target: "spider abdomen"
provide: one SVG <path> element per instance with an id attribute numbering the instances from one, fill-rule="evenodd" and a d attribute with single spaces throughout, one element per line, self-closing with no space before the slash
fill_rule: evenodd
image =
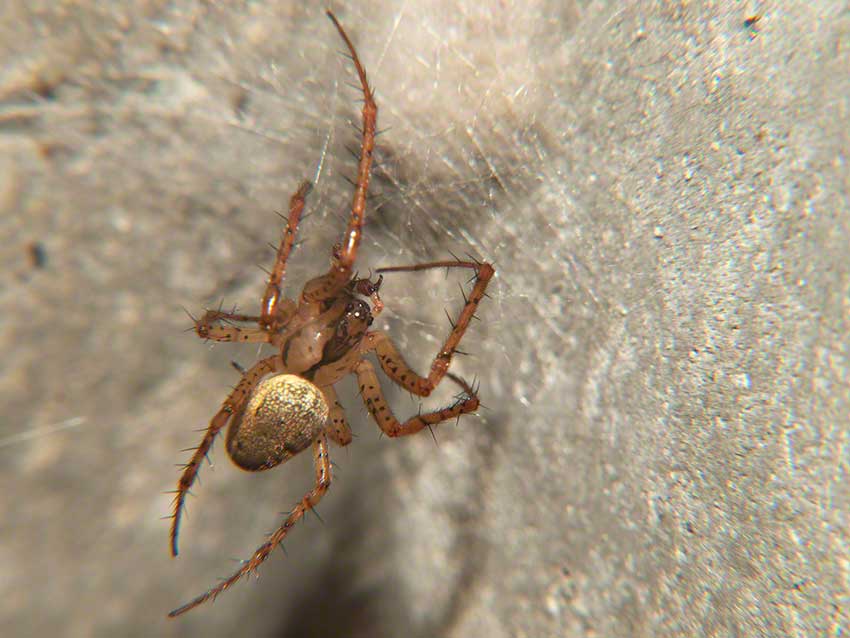
<path id="1" fill-rule="evenodd" d="M 243 411 L 235 415 L 227 434 L 226 448 L 233 462 L 241 468 L 250 471 L 257 471 L 271 468 L 285 461 L 308 447 L 322 431 L 328 416 L 329 408 L 321 390 L 311 382 L 292 374 L 279 374 L 263 380 L 255 390 Z"/>

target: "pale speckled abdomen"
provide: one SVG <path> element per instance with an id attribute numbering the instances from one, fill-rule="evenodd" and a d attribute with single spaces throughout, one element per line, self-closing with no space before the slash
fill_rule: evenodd
<path id="1" fill-rule="evenodd" d="M 281 463 L 310 446 L 321 431 L 328 417 L 329 409 L 322 392 L 312 383 L 300 377 L 289 374 L 279 374 L 263 380 L 253 393 L 243 412 L 236 415 L 228 430 L 226 442 L 226 448 L 233 462 L 242 469 L 253 471 L 268 469 Z"/>

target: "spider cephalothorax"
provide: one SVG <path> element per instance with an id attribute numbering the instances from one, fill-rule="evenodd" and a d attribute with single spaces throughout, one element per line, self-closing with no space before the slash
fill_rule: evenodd
<path id="1" fill-rule="evenodd" d="M 378 269 L 378 280 L 357 278 L 353 268 L 362 233 L 374 145 L 377 108 L 363 68 L 351 42 L 332 12 L 327 12 L 349 50 L 364 94 L 362 137 L 358 171 L 349 223 L 342 242 L 333 247 L 330 270 L 306 283 L 297 301 L 283 297 L 281 287 L 310 184 L 304 181 L 290 200 L 289 213 L 258 316 L 208 310 L 194 325 L 200 338 L 218 341 L 269 343 L 277 352 L 241 372 L 243 376 L 212 419 L 201 442 L 185 466 L 177 486 L 171 530 L 171 551 L 176 557 L 179 527 L 185 498 L 218 433 L 227 426 L 226 449 L 233 462 L 244 470 L 257 471 L 277 466 L 312 445 L 315 468 L 315 484 L 282 523 L 233 575 L 168 615 L 175 617 L 213 598 L 244 576 L 256 570 L 302 516 L 316 505 L 329 488 L 331 480 L 328 439 L 343 447 L 353 440 L 342 406 L 338 403 L 333 384 L 348 374 L 356 374 L 364 405 L 384 433 L 391 437 L 407 435 L 478 409 L 479 402 L 475 389 L 461 378 L 447 372 L 453 356 L 495 271 L 488 263 L 455 260 Z M 384 307 L 378 295 L 384 273 L 427 270 L 435 268 L 459 268 L 473 270 L 475 284 L 426 377 L 420 376 L 408 366 L 386 333 L 368 330 L 374 318 Z M 444 377 L 448 377 L 463 390 L 451 406 L 398 421 L 384 399 L 373 364 L 365 356 L 372 354 L 390 380 L 417 396 L 428 396 Z"/>

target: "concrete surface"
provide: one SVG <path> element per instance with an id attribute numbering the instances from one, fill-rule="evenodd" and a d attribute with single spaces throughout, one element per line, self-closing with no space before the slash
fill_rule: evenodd
<path id="1" fill-rule="evenodd" d="M 498 274 L 456 370 L 481 382 L 483 415 L 409 441 L 381 440 L 346 383 L 343 394 L 358 439 L 334 455 L 338 479 L 319 512 L 291 534 L 283 554 L 215 602 L 172 622 L 164 614 L 236 567 L 233 558 L 246 557 L 310 483 L 309 458 L 258 476 L 238 472 L 218 448 L 192 500 L 178 560 L 168 557 L 166 516 L 176 469 L 236 377 L 228 361 L 253 362 L 256 349 L 204 345 L 188 333 L 185 313 L 221 302 L 255 308 L 280 211 L 299 179 L 319 175 L 290 275 L 293 288 L 323 267 L 348 207 L 356 93 L 336 35 L 319 8 L 281 2 L 36 3 L 10 0 L 0 14 L 0 362 L 0 565 L 0 633 L 4 636 L 837 636 L 847 635 L 850 569 L 847 471 L 850 403 L 850 169 L 850 12 L 845 2 L 727 2 L 335 3 L 379 92 L 380 155 L 361 268 L 469 252 L 496 262 Z M 424 368 L 447 327 L 442 308 L 458 308 L 457 282 L 435 275 L 392 277 L 383 293 L 389 309 L 381 319 L 417 366 Z M 391 394 L 400 415 L 419 409 L 405 394 Z"/>

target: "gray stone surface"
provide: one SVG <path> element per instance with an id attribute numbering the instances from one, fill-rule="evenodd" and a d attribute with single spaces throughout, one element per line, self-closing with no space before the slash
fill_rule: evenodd
<path id="1" fill-rule="evenodd" d="M 290 275 L 293 287 L 321 269 L 344 223 L 354 163 L 343 147 L 355 143 L 356 97 L 337 37 L 320 10 L 289 3 L 138 2 L 70 4 L 11 0 L 0 15 L 0 406 L 0 635 L 85 636 L 838 636 L 848 631 L 848 449 L 850 309 L 850 13 L 845 2 L 537 3 L 371 3 L 335 4 L 377 87 L 383 133 L 361 268 L 472 252 L 497 263 L 498 274 L 456 370 L 480 381 L 486 410 L 476 417 L 408 441 L 381 440 L 347 384 L 342 392 L 358 439 L 335 455 L 337 482 L 320 508 L 324 524 L 311 517 L 290 536 L 283 554 L 215 602 L 172 622 L 164 614 L 236 567 L 310 484 L 309 459 L 299 458 L 263 476 L 238 472 L 219 447 L 192 500 L 178 560 L 168 557 L 166 521 L 176 469 L 236 377 L 228 361 L 253 362 L 255 349 L 204 345 L 188 333 L 182 306 L 256 304 L 281 210 L 299 179 L 319 175 Z M 380 320 L 422 370 L 446 329 L 443 307 L 458 308 L 457 282 L 439 275 L 393 277 L 384 288 L 388 309 Z M 390 393 L 400 415 L 419 409 L 405 394 Z M 742 24 L 755 11 L 764 15 L 751 31 Z"/>

